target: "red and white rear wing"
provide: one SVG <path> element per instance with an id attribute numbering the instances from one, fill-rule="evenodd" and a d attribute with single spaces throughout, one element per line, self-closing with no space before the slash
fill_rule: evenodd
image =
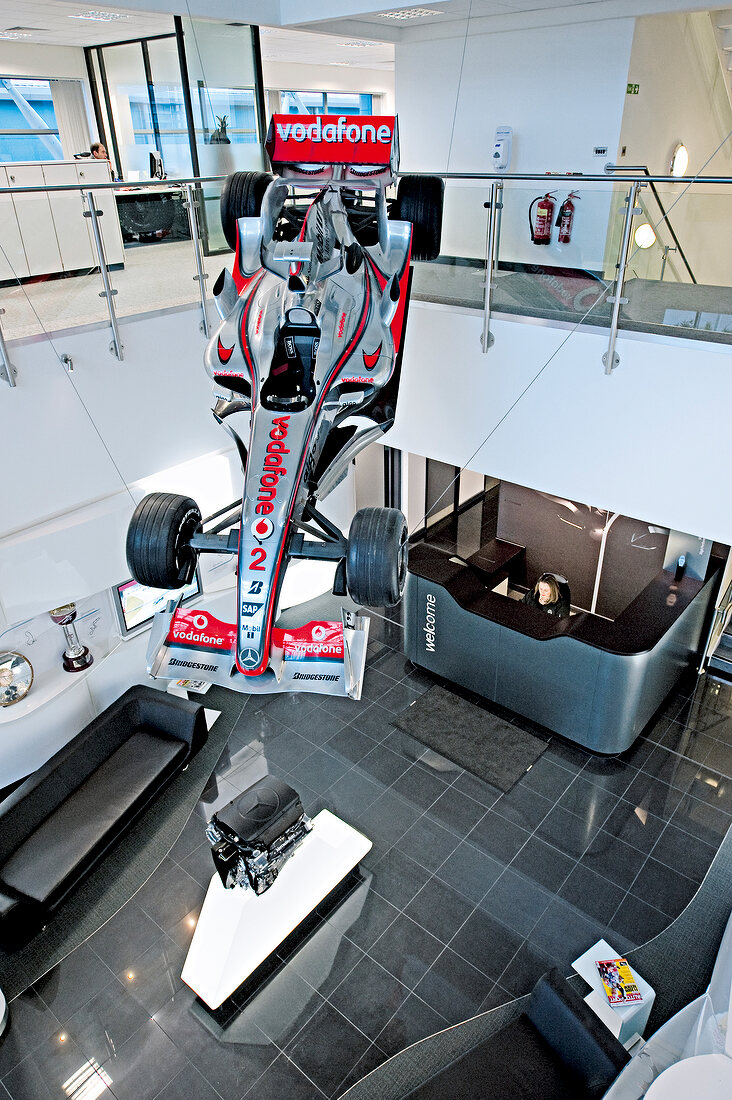
<path id="1" fill-rule="evenodd" d="M 274 170 L 284 178 L 310 183 L 332 181 L 363 188 L 392 183 L 398 170 L 399 160 L 398 125 L 396 116 L 298 115 L 274 114 L 271 119 L 265 146 Z"/>

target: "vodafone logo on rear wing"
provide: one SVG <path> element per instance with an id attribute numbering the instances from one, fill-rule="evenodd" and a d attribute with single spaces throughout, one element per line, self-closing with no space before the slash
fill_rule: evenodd
<path id="1" fill-rule="evenodd" d="M 302 115 L 288 115 L 274 114 L 271 120 L 265 145 L 273 167 L 291 166 L 306 176 L 319 175 L 327 166 L 342 165 L 347 166 L 343 177 L 352 182 L 377 178 L 395 173 L 398 168 L 398 127 L 396 116 Z"/>

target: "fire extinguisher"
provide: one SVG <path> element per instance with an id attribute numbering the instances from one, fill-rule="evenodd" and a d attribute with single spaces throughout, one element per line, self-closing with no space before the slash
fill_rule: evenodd
<path id="1" fill-rule="evenodd" d="M 558 212 L 557 219 L 555 225 L 559 228 L 558 243 L 570 243 L 575 211 L 575 207 L 572 199 L 579 200 L 580 198 L 579 194 L 575 192 L 570 192 L 568 196 L 560 206 Z"/>
<path id="2" fill-rule="evenodd" d="M 552 225 L 555 205 L 553 197 L 556 193 L 552 192 L 536 198 L 530 203 L 528 214 L 531 239 L 532 243 L 540 245 L 548 245 L 551 239 Z M 534 206 L 536 206 L 536 219 L 532 222 L 532 214 Z"/>

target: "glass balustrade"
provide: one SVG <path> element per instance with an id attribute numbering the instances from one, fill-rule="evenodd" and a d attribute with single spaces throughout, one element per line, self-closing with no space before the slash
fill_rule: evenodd
<path id="1" fill-rule="evenodd" d="M 611 325 L 614 291 L 626 223 L 628 181 L 549 177 L 536 179 L 504 179 L 496 229 L 490 313 L 604 327 Z M 619 328 L 732 343 L 732 250 L 729 246 L 728 183 L 651 183 L 641 178 L 630 228 L 622 300 L 618 312 Z M 0 196 L 0 305 L 5 339 L 12 340 L 109 320 L 89 218 L 82 219 L 84 202 L 80 190 L 19 192 L 33 183 L 17 177 Z M 167 180 L 157 187 L 149 182 L 94 190 L 106 250 L 116 314 L 122 319 L 157 310 L 201 304 L 196 257 L 189 226 L 185 180 Z M 485 302 L 485 264 L 491 179 L 448 178 L 446 182 L 441 254 L 435 262 L 414 264 L 413 298 L 483 311 Z M 218 209 L 221 177 L 196 185 L 202 268 L 208 276 L 207 293 L 231 256 L 221 233 Z M 558 225 L 563 205 L 573 192 L 573 220 L 569 234 Z M 548 193 L 554 209 L 539 209 Z"/>

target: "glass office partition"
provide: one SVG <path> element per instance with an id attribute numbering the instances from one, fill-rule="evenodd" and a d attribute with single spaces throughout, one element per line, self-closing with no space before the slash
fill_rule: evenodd
<path id="1" fill-rule="evenodd" d="M 169 178 L 185 178 L 193 175 L 193 170 L 177 45 L 174 37 L 145 41 L 151 84 L 151 97 L 154 103 L 157 123 L 155 134 L 151 134 L 150 139 L 162 158 L 163 170 Z"/>
<path id="2" fill-rule="evenodd" d="M 257 78 L 251 26 L 235 26 L 183 18 L 182 25 L 195 132 L 196 149 L 201 176 L 225 176 L 235 171 L 262 171 L 264 163 L 257 114 L 255 93 Z M 202 219 L 205 245 L 209 253 L 228 249 L 220 226 L 219 208 L 220 184 L 203 185 Z"/>
<path id="3" fill-rule="evenodd" d="M 121 175 L 126 184 L 150 178 L 149 153 L 155 147 L 152 139 L 153 131 L 153 114 L 148 93 L 148 87 L 143 56 L 139 42 L 104 47 L 101 52 L 117 147 L 119 152 Z"/>

